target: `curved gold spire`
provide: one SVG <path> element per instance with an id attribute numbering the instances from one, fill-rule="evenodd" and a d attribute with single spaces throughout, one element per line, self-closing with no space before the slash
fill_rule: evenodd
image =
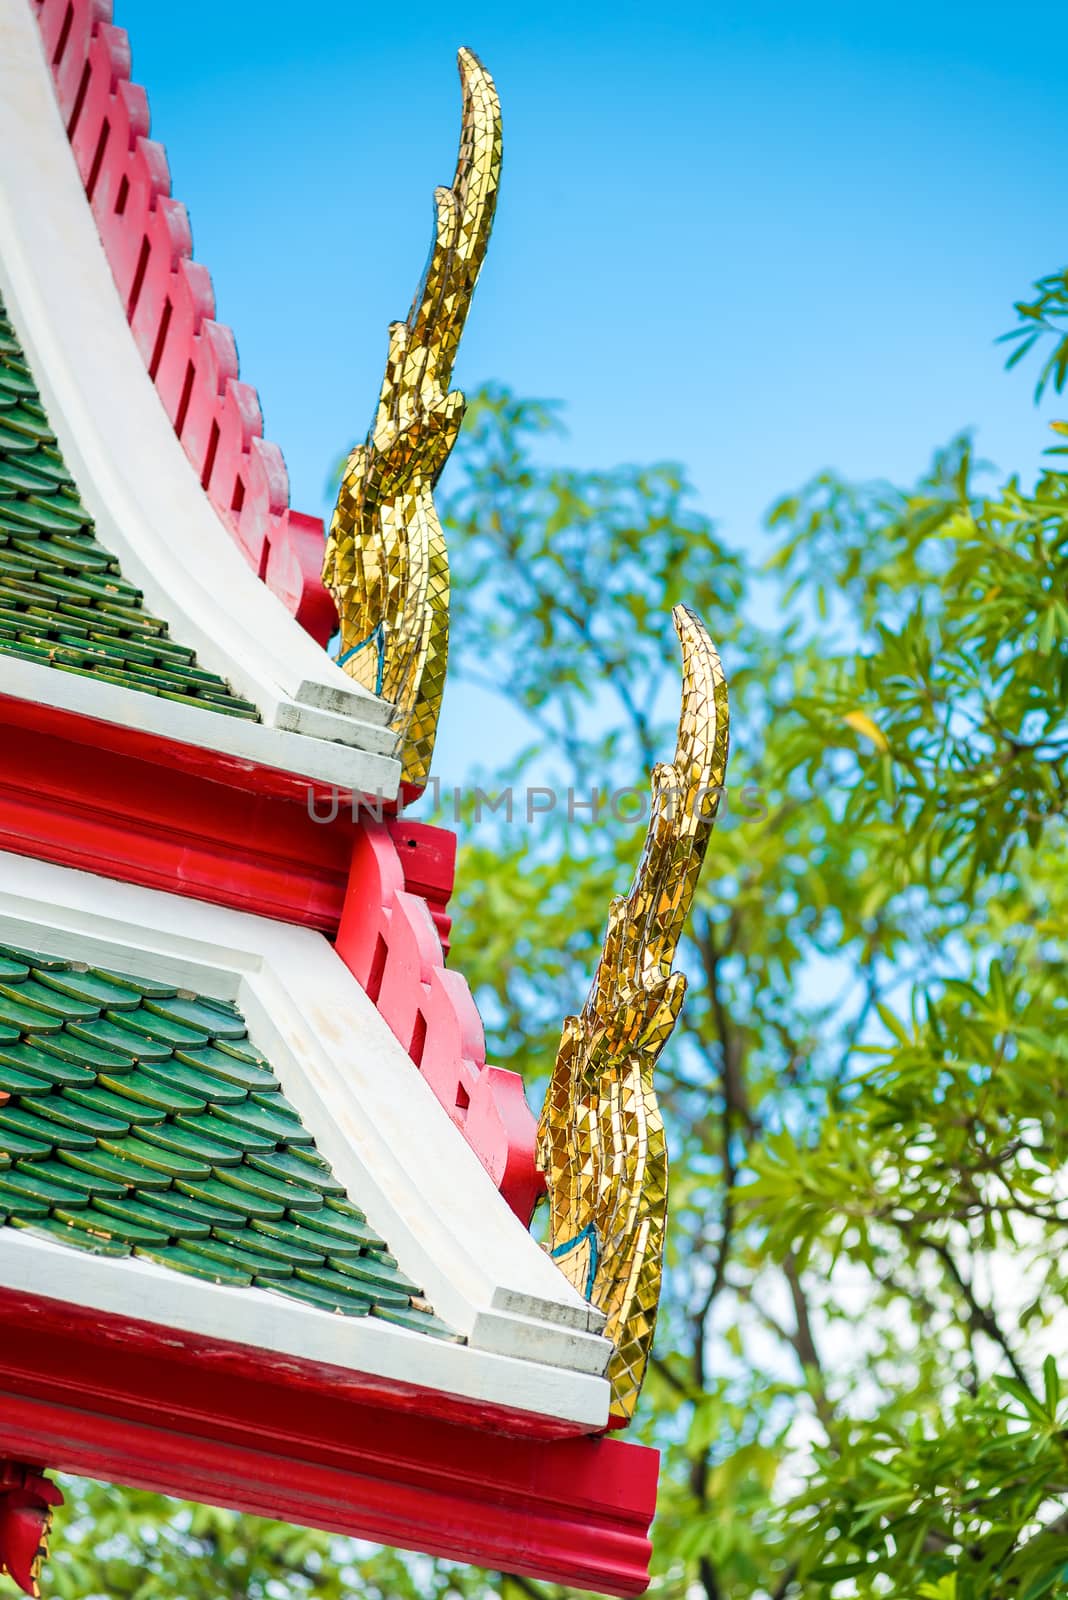
<path id="1" fill-rule="evenodd" d="M 668 1175 L 666 1141 L 653 1085 L 654 1066 L 675 1025 L 685 992 L 685 978 L 671 967 L 695 893 L 725 776 L 729 717 L 726 684 L 719 658 L 700 620 L 683 605 L 672 612 L 683 653 L 683 699 L 674 761 L 654 768 L 652 810 L 644 852 L 629 894 L 612 901 L 603 950 L 582 1014 L 567 1018 L 538 1130 L 538 1162 L 547 1177 L 550 1206 L 550 1251 L 574 1286 L 608 1315 L 605 1333 L 617 1347 L 609 1366 L 614 1421 L 625 1422 L 633 1415 L 651 1347 L 660 1293 Z"/>
<path id="2" fill-rule="evenodd" d="M 386 369 L 374 421 L 366 440 L 348 458 L 327 541 L 323 579 L 337 603 L 341 628 L 340 665 L 363 685 L 391 702 L 405 780 L 423 784 L 428 774 L 446 675 L 448 643 L 449 569 L 444 538 L 433 500 L 433 489 L 458 434 L 465 406 L 463 394 L 448 389 L 459 342 L 492 227 L 501 167 L 501 111 L 492 78 L 473 53 L 463 48 L 458 57 L 463 93 L 462 129 L 454 184 L 435 190 L 436 230 L 429 261 L 406 322 L 391 324 Z"/>

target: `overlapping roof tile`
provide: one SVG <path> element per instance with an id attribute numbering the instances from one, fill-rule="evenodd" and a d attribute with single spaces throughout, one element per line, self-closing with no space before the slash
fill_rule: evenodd
<path id="1" fill-rule="evenodd" d="M 75 1249 L 112 1257 L 141 1257 L 178 1272 L 230 1286 L 256 1286 L 344 1316 L 372 1316 L 437 1338 L 454 1339 L 322 1159 L 265 1057 L 249 1042 L 245 1021 L 235 1006 L 172 986 L 0 945 L 0 1098 L 0 1184 L 0 1225 L 30 1230 Z"/>
<path id="2" fill-rule="evenodd" d="M 250 720 L 259 720 L 258 708 L 235 693 L 222 677 L 199 666 L 194 651 L 171 638 L 168 626 L 147 608 L 141 591 L 123 578 L 117 559 L 96 539 L 93 523 L 66 468 L 16 333 L 0 300 L 0 652 L 64 671 L 99 679 L 168 700 Z"/>

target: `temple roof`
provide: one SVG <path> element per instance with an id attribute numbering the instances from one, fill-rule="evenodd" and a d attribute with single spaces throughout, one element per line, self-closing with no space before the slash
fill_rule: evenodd
<path id="1" fill-rule="evenodd" d="M 0 1224 L 22 1228 L 80 1250 L 115 1258 L 133 1255 L 214 1283 L 255 1287 L 348 1316 L 374 1315 L 417 1332 L 452 1338 L 336 1177 L 286 1098 L 268 1061 L 251 1043 L 238 1007 L 159 982 L 0 945 Z"/>
<path id="2" fill-rule="evenodd" d="M 487 1061 L 483 1028 L 466 982 L 446 964 L 455 839 L 399 814 L 422 778 L 404 760 L 404 698 L 388 676 L 349 676 L 326 651 L 338 614 L 322 580 L 323 524 L 289 509 L 285 465 L 246 383 L 170 177 L 109 0 L 0 0 L 0 820 L 0 1570 L 6 1457 L 378 1539 L 539 1578 L 630 1594 L 645 1586 L 656 1453 L 602 1436 L 614 1421 L 607 1318 L 528 1231 L 545 1179 L 521 1079 Z M 495 194 L 501 136 L 493 80 L 463 51 L 464 129 L 454 191 L 437 191 L 438 265 L 464 279 L 433 304 L 469 301 L 493 209 L 483 203 L 479 250 L 455 251 L 450 228 L 471 231 L 469 198 Z M 408 708 L 428 760 L 446 653 L 444 543 L 430 541 L 437 457 L 420 466 L 422 544 L 393 540 L 380 570 L 411 591 L 419 674 L 431 662 L 434 694 Z M 450 353 L 417 398 L 431 420 L 458 426 L 458 394 L 446 395 L 457 329 L 448 316 L 432 338 Z M 407 652 L 407 631 L 389 617 L 347 651 Z M 391 425 L 362 446 L 370 483 L 396 443 Z M 355 506 L 354 541 L 381 509 L 373 494 Z M 421 573 L 434 600 L 421 622 Z"/>
<path id="3" fill-rule="evenodd" d="M 123 673 L 106 679 L 97 663 L 88 674 L 49 651 L 49 665 L 74 668 L 41 676 L 41 657 L 9 653 L 4 692 L 14 699 L 145 735 L 157 743 L 159 764 L 175 765 L 175 746 L 211 752 L 226 781 L 237 785 L 259 770 L 393 799 L 400 783 L 389 705 L 353 682 L 324 650 L 330 602 L 319 584 L 314 638 L 292 612 L 305 590 L 295 575 L 318 533 L 274 506 L 285 469 L 277 449 L 263 444 L 255 396 L 237 381 L 232 337 L 211 320 L 203 293 L 187 329 L 178 286 L 202 281 L 180 269 L 189 262 L 188 222 L 181 207 L 165 198 L 156 147 L 130 124 L 120 133 L 117 110 L 140 114 L 136 97 L 122 92 L 106 50 L 77 114 L 83 135 L 98 114 L 104 141 L 93 187 L 97 207 L 107 198 L 106 216 L 93 209 L 70 139 L 73 111 L 59 105 L 52 67 L 73 66 L 77 41 L 86 49 L 97 14 L 84 6 L 46 56 L 34 5 L 4 5 L 0 81 L 0 292 L 16 355 L 3 394 L 23 386 L 45 416 L 15 405 L 25 424 L 47 422 L 68 480 L 126 585 L 125 638 L 159 640 L 161 621 L 206 675 L 190 700 L 149 685 L 152 662 L 125 655 Z M 244 538 L 262 524 L 273 532 L 275 589 L 260 580 L 262 563 Z M 157 317 L 144 355 L 135 311 Z M 177 386 L 173 419 L 158 383 L 174 375 Z M 228 474 L 227 503 L 241 508 L 223 515 L 218 502 L 224 473 Z M 119 258 L 131 257 L 131 283 L 119 284 Z M 206 705 L 244 715 L 201 717 Z"/>

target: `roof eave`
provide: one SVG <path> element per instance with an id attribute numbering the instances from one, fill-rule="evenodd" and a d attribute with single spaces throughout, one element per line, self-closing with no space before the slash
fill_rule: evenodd
<path id="1" fill-rule="evenodd" d="M 611 1438 L 551 1438 L 551 1427 L 509 1411 L 304 1361 L 274 1357 L 217 1341 L 193 1341 L 158 1329 L 8 1289 L 0 1291 L 5 1343 L 0 1390 L 0 1455 L 46 1461 L 55 1468 L 383 1542 L 543 1580 L 624 1596 L 641 1594 L 647 1586 L 650 1551 L 648 1530 L 655 1506 L 658 1452 Z"/>

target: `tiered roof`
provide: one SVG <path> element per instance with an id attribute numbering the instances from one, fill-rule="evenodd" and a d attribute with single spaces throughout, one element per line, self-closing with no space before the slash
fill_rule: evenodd
<path id="1" fill-rule="evenodd" d="M 393 706 L 346 676 L 324 650 L 336 617 L 320 578 L 322 524 L 289 510 L 283 457 L 269 442 L 192 241 L 108 0 L 0 0 L 0 1060 L 0 1562 L 32 1584 L 34 1530 L 56 1498 L 39 1464 L 625 1595 L 645 1586 L 656 1453 L 610 1439 L 605 1314 L 570 1284 L 527 1229 L 544 1178 L 535 1163 L 534 1121 L 517 1075 L 487 1063 L 481 1022 L 463 978 L 446 964 L 454 838 L 404 818 Z"/>

